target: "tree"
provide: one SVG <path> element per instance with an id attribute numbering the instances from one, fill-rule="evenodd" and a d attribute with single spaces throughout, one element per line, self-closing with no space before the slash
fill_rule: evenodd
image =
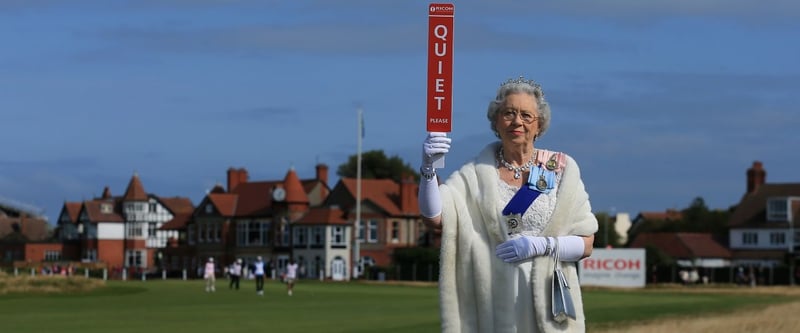
<path id="1" fill-rule="evenodd" d="M 407 163 L 406 163 L 398 156 L 387 157 L 382 150 L 373 150 L 362 153 L 362 179 L 391 179 L 397 182 L 401 181 L 403 175 L 410 175 L 414 177 L 415 181 L 419 180 L 419 173 Z M 357 178 L 357 155 L 351 155 L 346 163 L 339 166 L 337 170 L 337 175 L 346 178 Z"/>
<path id="2" fill-rule="evenodd" d="M 598 230 L 595 234 L 595 238 L 593 243 L 593 247 L 598 248 L 603 248 L 610 244 L 613 247 L 621 247 L 620 235 L 617 234 L 615 227 L 616 221 L 611 217 L 609 213 L 604 212 L 600 212 L 595 215 L 598 222 Z"/>

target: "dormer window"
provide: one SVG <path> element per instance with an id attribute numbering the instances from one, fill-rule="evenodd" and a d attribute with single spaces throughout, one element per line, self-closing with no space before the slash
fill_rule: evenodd
<path id="1" fill-rule="evenodd" d="M 790 217 L 790 202 L 791 202 L 788 198 L 782 197 L 784 198 L 772 198 L 768 199 L 767 208 L 767 221 L 774 222 L 785 222 L 789 221 Z"/>
<path id="2" fill-rule="evenodd" d="M 101 203 L 100 209 L 101 213 L 105 214 L 109 214 L 113 212 L 112 205 L 108 203 L 103 203 L 102 205 Z"/>

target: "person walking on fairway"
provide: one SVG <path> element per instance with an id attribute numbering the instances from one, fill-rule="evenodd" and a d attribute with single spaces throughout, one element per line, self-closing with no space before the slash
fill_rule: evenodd
<path id="1" fill-rule="evenodd" d="M 205 265 L 204 274 L 204 278 L 206 281 L 206 285 L 205 292 L 215 292 L 215 266 L 213 257 L 209 257 L 209 258 Z"/>
<path id="2" fill-rule="evenodd" d="M 263 290 L 264 284 L 264 280 L 265 268 L 264 263 L 261 256 L 258 256 L 256 261 L 253 265 L 254 267 L 254 271 L 256 286 L 256 290 L 258 295 L 263 296 L 264 292 Z"/>
<path id="3" fill-rule="evenodd" d="M 288 294 L 291 297 L 293 293 L 293 288 L 297 275 L 298 264 L 293 260 L 295 259 L 290 259 L 289 263 L 286 267 L 286 279 Z"/>
<path id="4" fill-rule="evenodd" d="M 229 289 L 234 289 L 239 290 L 240 284 L 240 278 L 242 274 L 242 259 L 237 259 L 231 266 L 229 273 L 230 275 L 230 282 Z"/>

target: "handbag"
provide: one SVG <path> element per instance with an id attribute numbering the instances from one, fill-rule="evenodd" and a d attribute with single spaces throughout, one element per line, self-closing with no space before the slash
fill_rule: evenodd
<path id="1" fill-rule="evenodd" d="M 554 267 L 553 275 L 551 280 L 552 310 L 553 318 L 557 323 L 562 323 L 569 318 L 576 319 L 576 313 L 572 298 L 569 291 L 570 289 L 565 276 L 561 268 L 561 264 L 558 253 L 558 240 L 555 236 L 555 248 L 553 249 Z"/>

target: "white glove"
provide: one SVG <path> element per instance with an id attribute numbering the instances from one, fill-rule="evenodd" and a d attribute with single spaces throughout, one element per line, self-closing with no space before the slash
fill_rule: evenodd
<path id="1" fill-rule="evenodd" d="M 430 132 L 423 143 L 422 156 L 422 164 L 420 170 L 421 174 L 418 199 L 421 214 L 427 218 L 432 218 L 440 215 L 442 211 L 442 207 L 441 198 L 438 186 L 438 181 L 435 175 L 435 171 L 432 165 L 433 161 L 445 154 L 449 151 L 451 139 L 446 137 L 446 133 L 438 132 Z"/>
<path id="2" fill-rule="evenodd" d="M 513 238 L 500 244 L 496 247 L 496 255 L 506 262 L 514 262 L 527 259 L 535 256 L 548 255 L 553 255 L 554 250 L 558 251 L 559 261 L 573 262 L 582 259 L 585 247 L 585 243 L 583 237 L 571 235 L 569 236 L 551 237 L 542 237 L 526 236 L 522 236 Z M 551 248 L 548 250 L 548 238 Z"/>
<path id="3" fill-rule="evenodd" d="M 423 143 L 422 156 L 422 163 L 421 167 L 422 171 L 427 173 L 434 171 L 432 166 L 434 161 L 440 158 L 445 154 L 449 152 L 451 139 L 446 137 L 446 133 L 442 132 L 430 132 Z"/>
<path id="4" fill-rule="evenodd" d="M 514 262 L 527 259 L 535 256 L 544 255 L 547 248 L 547 241 L 546 237 L 524 236 L 515 237 L 500 244 L 496 247 L 496 254 L 498 257 L 506 262 Z M 550 241 L 551 247 L 553 243 L 552 238 Z"/>

